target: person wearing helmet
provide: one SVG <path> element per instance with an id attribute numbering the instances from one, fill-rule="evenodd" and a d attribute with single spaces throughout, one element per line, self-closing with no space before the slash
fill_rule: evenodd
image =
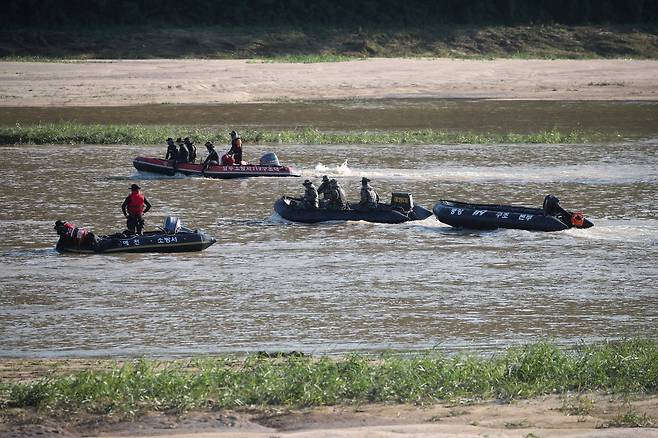
<path id="1" fill-rule="evenodd" d="M 172 160 L 176 161 L 178 158 L 178 148 L 171 137 L 166 139 L 167 145 L 167 150 L 165 159 L 168 160 Z"/>
<path id="2" fill-rule="evenodd" d="M 305 188 L 305 192 L 301 200 L 300 204 L 300 208 L 311 209 L 315 209 L 319 208 L 318 192 L 312 181 L 306 180 L 302 183 Z"/>
<path id="3" fill-rule="evenodd" d="M 373 210 L 378 208 L 379 197 L 375 190 L 368 184 L 371 180 L 366 177 L 362 177 L 362 185 L 360 193 L 360 199 L 359 208 L 367 210 Z"/>
<path id="4" fill-rule="evenodd" d="M 129 233 L 132 234 L 142 235 L 144 224 L 143 214 L 147 212 L 151 209 L 151 205 L 144 195 L 140 192 L 141 188 L 136 184 L 132 184 L 130 187 L 131 192 L 124 201 L 121 208 L 124 215 L 127 218 L 126 227 Z"/>
<path id="5" fill-rule="evenodd" d="M 208 166 L 213 165 L 219 165 L 219 156 L 212 143 L 210 142 L 206 142 L 205 145 L 208 151 L 208 155 L 204 161 L 203 163 L 204 167 L 204 171 Z"/>
<path id="6" fill-rule="evenodd" d="M 334 178 L 329 181 L 329 200 L 327 206 L 327 208 L 334 210 L 344 210 L 348 209 L 348 205 L 345 193 L 342 188 Z"/>
<path id="7" fill-rule="evenodd" d="M 234 131 L 230 131 L 231 141 L 231 147 L 229 151 L 225 154 L 233 157 L 235 164 L 239 165 L 242 164 L 242 145 L 241 138 L 238 132 Z"/>
<path id="8" fill-rule="evenodd" d="M 330 198 L 330 193 L 331 191 L 329 177 L 325 174 L 322 178 L 322 182 L 317 189 L 318 195 L 322 195 L 322 200 L 320 200 L 320 206 L 325 207 L 329 204 Z"/>

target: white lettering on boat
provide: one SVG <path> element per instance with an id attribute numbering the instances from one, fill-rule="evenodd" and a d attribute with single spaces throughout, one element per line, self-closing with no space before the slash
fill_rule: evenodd
<path id="1" fill-rule="evenodd" d="M 464 209 L 455 208 L 451 208 L 451 215 L 457 214 L 458 215 L 462 215 Z"/>
<path id="2" fill-rule="evenodd" d="M 509 218 L 509 213 L 507 212 L 497 212 L 496 215 L 497 218 L 500 218 L 505 219 Z"/>
<path id="3" fill-rule="evenodd" d="M 486 210 L 476 210 L 471 214 L 474 216 L 482 216 L 488 211 Z"/>

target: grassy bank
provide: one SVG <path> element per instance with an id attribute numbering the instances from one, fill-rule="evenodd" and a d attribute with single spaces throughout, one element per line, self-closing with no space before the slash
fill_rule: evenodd
<path id="1" fill-rule="evenodd" d="M 239 27 L 214 26 L 196 27 L 148 26 L 87 28 L 67 27 L 59 29 L 31 28 L 0 29 L 0 59 L 34 61 L 72 59 L 142 59 L 165 58 L 255 59 L 283 62 L 319 62 L 372 57 L 441 57 L 485 59 L 492 58 L 539 58 L 543 59 L 564 58 L 619 58 L 658 59 L 658 28 L 655 24 L 570 26 L 556 24 L 528 26 L 485 26 L 444 24 L 436 25 L 415 25 L 411 27 L 348 27 L 330 26 L 284 27 L 245 26 Z"/>
<path id="2" fill-rule="evenodd" d="M 573 391 L 605 391 L 609 393 L 655 393 L 658 388 L 658 342 L 646 340 L 630 340 L 625 342 L 579 345 L 574 350 L 565 350 L 548 343 L 540 343 L 520 348 L 511 348 L 505 352 L 488 358 L 469 355 L 447 356 L 437 353 L 408 356 L 384 355 L 380 357 L 353 355 L 341 358 L 294 356 L 275 358 L 254 355 L 244 358 L 229 357 L 196 359 L 188 361 L 160 361 L 138 360 L 104 369 L 88 369 L 68 375 L 52 375 L 28 382 L 12 382 L 6 379 L 0 387 L 0 405 L 3 410 L 15 408 L 35 408 L 41 412 L 53 414 L 84 412 L 96 414 L 133 415 L 147 411 L 238 408 L 248 406 L 283 406 L 296 407 L 381 402 L 432 403 L 443 400 L 470 399 L 497 399 L 507 401 L 545 394 Z"/>
<path id="3" fill-rule="evenodd" d="M 563 132 L 556 129 L 529 134 L 508 133 L 504 134 L 491 133 L 451 132 L 428 129 L 414 130 L 362 131 L 337 132 L 307 128 L 287 130 L 240 130 L 244 142 L 255 143 L 311 144 L 315 145 L 336 144 L 496 144 L 517 143 L 540 144 L 580 144 L 606 140 L 606 137 L 598 133 L 575 131 Z M 203 127 L 79 124 L 75 123 L 56 123 L 54 124 L 22 125 L 6 127 L 0 127 L 0 144 L 163 144 L 167 137 L 184 137 L 188 136 L 201 145 L 207 141 L 226 143 L 226 133 L 231 130 L 227 127 Z"/>

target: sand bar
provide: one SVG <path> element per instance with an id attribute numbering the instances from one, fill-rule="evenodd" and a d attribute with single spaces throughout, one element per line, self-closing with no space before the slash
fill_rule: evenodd
<path id="1" fill-rule="evenodd" d="M 300 63 L 267 63 L 250 60 L 128 60 L 50 63 L 28 62 L 0 62 L 0 106 L 114 106 L 167 103 L 193 103 L 198 104 L 363 98 L 368 99 L 408 97 L 542 100 L 658 100 L 658 60 L 536 60 L 368 59 L 356 61 L 306 64 Z"/>

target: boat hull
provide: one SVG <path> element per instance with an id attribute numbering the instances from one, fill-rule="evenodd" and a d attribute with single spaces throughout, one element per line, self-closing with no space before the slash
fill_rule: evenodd
<path id="1" fill-rule="evenodd" d="M 386 204 L 380 204 L 380 209 L 367 211 L 354 209 L 346 210 L 312 209 L 301 209 L 294 206 L 294 200 L 284 196 L 276 201 L 274 205 L 274 211 L 286 220 L 304 223 L 314 223 L 330 221 L 363 221 L 379 223 L 401 223 L 416 220 L 420 220 L 425 219 L 431 216 L 432 212 L 420 206 L 414 206 L 413 211 L 407 214 L 398 209 L 394 209 Z"/>
<path id="2" fill-rule="evenodd" d="M 216 242 L 214 238 L 198 231 L 180 232 L 173 234 L 169 234 L 157 231 L 151 231 L 139 236 L 126 236 L 122 234 L 117 234 L 97 237 L 94 241 L 87 240 L 83 244 L 61 236 L 56 247 L 57 251 L 64 253 L 102 254 L 115 253 L 144 253 L 148 252 L 161 253 L 189 252 L 202 251 Z"/>
<path id="3" fill-rule="evenodd" d="M 174 161 L 161 159 L 152 157 L 146 157 L 138 156 L 133 160 L 133 164 L 136 169 L 140 171 L 148 172 L 166 175 L 173 175 L 178 174 L 203 177 L 225 179 L 255 177 L 300 177 L 292 168 L 287 166 L 269 166 L 248 164 L 246 165 L 211 165 L 204 170 L 203 164 L 197 163 L 178 163 L 174 168 Z"/>
<path id="4" fill-rule="evenodd" d="M 572 225 L 564 222 L 557 217 L 545 215 L 543 209 L 526 207 L 485 204 L 473 204 L 454 201 L 440 200 L 433 208 L 433 212 L 439 221 L 455 227 L 484 230 L 491 230 L 500 228 L 517 229 L 532 231 L 559 231 L 572 228 Z M 588 228 L 594 225 L 585 218 L 582 228 Z"/>

